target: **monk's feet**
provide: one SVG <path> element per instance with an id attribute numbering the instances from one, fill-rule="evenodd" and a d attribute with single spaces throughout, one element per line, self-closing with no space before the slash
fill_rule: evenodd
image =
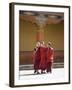
<path id="1" fill-rule="evenodd" d="M 36 73 L 36 70 L 33 72 Z"/>
<path id="2" fill-rule="evenodd" d="M 49 73 L 48 69 L 46 72 Z"/>
<path id="3" fill-rule="evenodd" d="M 38 71 L 37 74 L 40 74 Z"/>
<path id="4" fill-rule="evenodd" d="M 38 70 L 37 72 L 35 69 L 34 74 L 40 74 Z"/>
<path id="5" fill-rule="evenodd" d="M 45 74 L 46 72 L 45 71 L 41 71 L 41 74 Z"/>
<path id="6" fill-rule="evenodd" d="M 43 72 L 40 73 L 43 74 Z"/>
<path id="7" fill-rule="evenodd" d="M 45 72 L 49 73 L 52 73 L 52 70 L 48 70 Z"/>

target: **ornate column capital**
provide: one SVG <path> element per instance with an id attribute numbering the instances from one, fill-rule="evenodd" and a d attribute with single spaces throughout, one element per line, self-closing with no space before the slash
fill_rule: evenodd
<path id="1" fill-rule="evenodd" d="M 47 20 L 44 14 L 38 14 L 40 15 L 36 16 L 36 22 L 39 27 L 39 28 L 43 28 L 46 24 L 46 20 Z"/>

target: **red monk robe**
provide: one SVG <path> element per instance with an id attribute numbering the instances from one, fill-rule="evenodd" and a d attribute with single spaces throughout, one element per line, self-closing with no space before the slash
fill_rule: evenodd
<path id="1" fill-rule="evenodd" d="M 35 72 L 39 73 L 38 72 L 40 61 L 40 47 L 38 47 L 33 50 L 35 51 L 34 58 L 34 68 Z"/>
<path id="2" fill-rule="evenodd" d="M 54 49 L 52 47 L 48 47 L 47 50 L 47 72 L 52 72 L 52 65 L 54 57 Z"/>
<path id="3" fill-rule="evenodd" d="M 41 58 L 40 65 L 39 66 L 42 71 L 46 69 L 46 48 L 44 47 L 40 47 L 40 52 Z"/>

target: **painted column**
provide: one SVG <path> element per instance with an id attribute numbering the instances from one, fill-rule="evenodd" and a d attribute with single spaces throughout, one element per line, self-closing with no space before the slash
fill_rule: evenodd
<path id="1" fill-rule="evenodd" d="M 37 30 L 36 39 L 38 41 L 44 41 L 44 28 L 39 28 L 39 30 Z"/>

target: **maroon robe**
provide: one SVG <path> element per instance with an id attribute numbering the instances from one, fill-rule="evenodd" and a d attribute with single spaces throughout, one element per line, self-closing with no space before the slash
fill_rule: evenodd
<path id="1" fill-rule="evenodd" d="M 40 52 L 41 58 L 39 67 L 41 70 L 45 70 L 46 68 L 46 48 L 44 47 L 40 47 Z"/>
<path id="2" fill-rule="evenodd" d="M 49 47 L 48 49 L 47 47 L 47 62 L 52 62 L 54 57 L 54 52 L 53 48 Z"/>
<path id="3" fill-rule="evenodd" d="M 48 49 L 47 47 L 47 72 L 51 72 L 52 70 L 52 65 L 54 57 L 54 52 L 53 48 L 49 47 Z"/>
<path id="4" fill-rule="evenodd" d="M 34 69 L 37 70 L 39 69 L 40 59 L 40 47 L 37 47 L 37 51 L 36 49 L 33 49 L 37 52 L 35 52 L 34 61 Z"/>

